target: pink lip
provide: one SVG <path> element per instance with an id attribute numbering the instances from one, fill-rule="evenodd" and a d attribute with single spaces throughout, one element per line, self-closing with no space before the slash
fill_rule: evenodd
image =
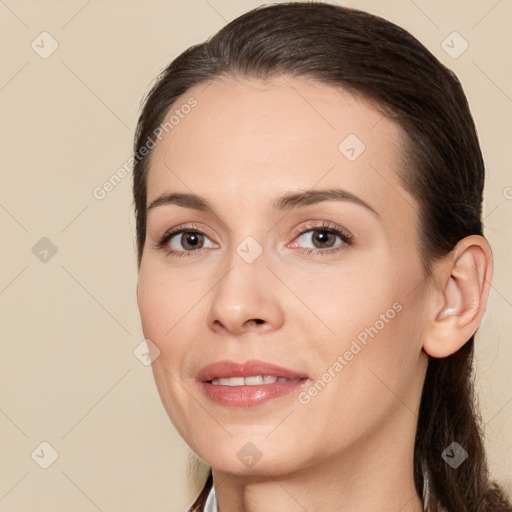
<path id="1" fill-rule="evenodd" d="M 273 399 L 287 395 L 295 391 L 310 379 L 302 372 L 295 371 L 262 361 L 252 360 L 242 363 L 237 363 L 230 361 L 220 361 L 206 366 L 198 373 L 197 378 L 200 382 L 204 393 L 211 400 L 220 404 L 235 407 L 250 407 L 263 404 Z M 215 378 L 247 377 L 255 375 L 265 375 L 290 379 L 301 379 L 295 382 L 279 382 L 246 386 L 215 385 L 210 382 Z"/>
<path id="2" fill-rule="evenodd" d="M 308 376 L 302 372 L 298 372 L 263 361 L 252 360 L 242 363 L 237 363 L 225 360 L 210 364 L 201 369 L 196 378 L 203 382 L 210 381 L 215 378 L 247 377 L 255 375 L 268 375 L 277 377 L 281 377 L 289 379 L 304 378 Z"/>

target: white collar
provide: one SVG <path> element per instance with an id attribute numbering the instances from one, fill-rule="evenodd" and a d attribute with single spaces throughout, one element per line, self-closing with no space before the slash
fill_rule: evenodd
<path id="1" fill-rule="evenodd" d="M 205 504 L 204 511 L 205 512 L 218 512 L 217 504 L 214 486 L 212 484 L 212 487 L 209 494 Z"/>

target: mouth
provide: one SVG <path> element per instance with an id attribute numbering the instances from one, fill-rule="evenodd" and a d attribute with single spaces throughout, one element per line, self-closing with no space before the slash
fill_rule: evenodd
<path id="1" fill-rule="evenodd" d="M 300 378 L 290 379 L 282 377 L 276 377 L 272 375 L 254 375 L 256 376 L 242 377 L 220 378 L 215 378 L 208 382 L 214 385 L 225 385 L 234 387 L 237 386 L 252 386 L 264 384 L 273 384 L 277 382 L 297 382 L 301 380 Z"/>
<path id="2" fill-rule="evenodd" d="M 290 395 L 300 387 L 310 380 L 306 374 L 265 362 L 252 360 L 241 364 L 230 361 L 222 361 L 211 364 L 205 367 L 198 373 L 197 378 L 201 385 L 203 393 L 212 401 L 225 406 L 236 407 L 251 407 L 264 404 L 272 400 Z"/>

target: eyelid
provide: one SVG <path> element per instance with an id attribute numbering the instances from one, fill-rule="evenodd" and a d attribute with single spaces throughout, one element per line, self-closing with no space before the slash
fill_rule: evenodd
<path id="1" fill-rule="evenodd" d="M 341 239 L 341 243 L 332 247 L 324 248 L 307 247 L 294 249 L 307 256 L 314 256 L 327 257 L 331 255 L 337 255 L 342 251 L 344 251 L 353 246 L 353 235 L 346 229 L 340 226 L 327 221 L 321 221 L 320 224 L 314 222 L 297 230 L 297 234 L 293 240 L 293 242 L 307 233 L 316 231 L 321 232 L 326 232 L 332 234 Z"/>
<path id="2" fill-rule="evenodd" d="M 164 234 L 158 237 L 154 245 L 155 249 L 163 249 L 170 240 L 173 237 L 185 232 L 195 232 L 203 235 L 209 238 L 214 244 L 219 245 L 214 239 L 216 237 L 212 237 L 203 226 L 200 226 L 194 223 L 186 224 L 176 226 L 164 232 Z M 191 251 L 178 251 L 181 252 L 193 252 Z"/>
<path id="3" fill-rule="evenodd" d="M 308 221 L 304 226 L 304 224 L 295 230 L 294 238 L 293 240 L 310 231 L 324 231 L 331 232 L 338 235 L 342 238 L 344 242 L 348 243 L 352 243 L 353 239 L 353 234 L 345 228 L 341 226 L 331 222 L 327 221 Z"/>

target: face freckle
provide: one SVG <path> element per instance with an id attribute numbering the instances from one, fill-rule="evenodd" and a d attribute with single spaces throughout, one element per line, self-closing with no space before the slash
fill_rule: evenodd
<path id="1" fill-rule="evenodd" d="M 327 85 L 289 77 L 264 81 L 222 78 L 188 91 L 181 101 L 193 96 L 198 105 L 165 136 L 153 151 L 147 182 L 148 215 L 147 231 L 138 284 L 138 299 L 144 334 L 161 352 L 152 367 L 162 400 L 177 429 L 194 450 L 210 464 L 227 471 L 240 471 L 239 449 L 249 440 L 262 454 L 261 471 L 289 471 L 344 452 L 373 435 L 384 420 L 410 413 L 398 407 L 397 395 L 405 402 L 422 388 L 421 364 L 422 266 L 418 249 L 418 209 L 416 200 L 402 188 L 397 172 L 400 166 L 403 134 L 391 120 L 383 118 L 368 101 Z M 221 366 L 206 371 L 211 364 L 228 361 L 247 367 L 251 375 L 243 390 L 215 390 L 213 380 L 228 370 Z M 298 383 L 272 383 L 272 373 L 283 372 Z M 266 384 L 277 395 L 258 402 L 259 386 Z"/>

